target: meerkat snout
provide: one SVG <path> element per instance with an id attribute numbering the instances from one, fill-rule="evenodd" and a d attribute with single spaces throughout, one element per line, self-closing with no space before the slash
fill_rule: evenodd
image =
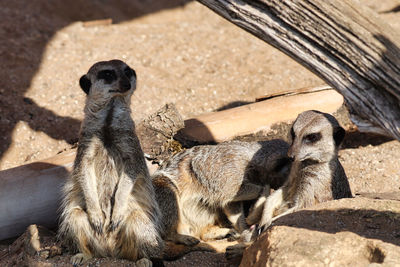
<path id="1" fill-rule="evenodd" d="M 88 73 L 82 76 L 79 81 L 80 86 L 87 95 L 95 93 L 110 97 L 120 94 L 125 94 L 132 89 L 132 93 L 136 88 L 136 72 L 126 64 L 122 61 L 118 60 L 113 60 L 106 62 L 99 62 L 95 64 L 89 69 Z M 92 85 L 96 84 L 96 92 L 91 92 Z"/>

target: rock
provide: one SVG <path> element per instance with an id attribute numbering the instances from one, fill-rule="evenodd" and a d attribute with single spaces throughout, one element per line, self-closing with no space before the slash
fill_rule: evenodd
<path id="1" fill-rule="evenodd" d="M 25 234 L 24 245 L 26 253 L 33 256 L 34 255 L 38 252 L 39 252 L 41 248 L 40 244 L 39 231 L 37 227 L 37 225 L 30 225 L 27 229 Z"/>
<path id="2" fill-rule="evenodd" d="M 13 242 L 10 248 L 10 254 L 21 253 L 22 251 L 25 255 L 32 256 L 39 256 L 42 258 L 47 259 L 47 258 L 62 254 L 61 248 L 55 244 L 55 234 L 49 230 L 44 227 L 33 224 L 28 227 L 24 234 L 17 239 Z"/>
<path id="3" fill-rule="evenodd" d="M 257 240 L 245 252 L 240 266 L 372 266 L 376 264 L 383 264 L 383 266 L 400 266 L 400 202 L 392 200 L 378 200 L 359 197 L 351 199 L 344 199 L 322 203 L 313 207 L 283 217 L 278 220 Z"/>

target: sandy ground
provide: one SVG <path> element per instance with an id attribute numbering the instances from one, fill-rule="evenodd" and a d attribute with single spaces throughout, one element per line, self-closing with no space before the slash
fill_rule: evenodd
<path id="1" fill-rule="evenodd" d="M 10 1 L 0 0 L 0 108 L 0 170 L 6 169 L 53 156 L 61 151 L 68 150 L 77 140 L 80 122 L 83 116 L 84 94 L 79 87 L 78 80 L 95 61 L 117 58 L 124 60 L 136 70 L 138 77 L 138 88 L 132 100 L 133 118 L 137 121 L 169 102 L 175 103 L 184 118 L 190 118 L 200 114 L 252 102 L 255 98 L 268 93 L 323 84 L 322 80 L 277 50 L 224 20 L 199 3 L 175 0 L 153 0 L 141 1 L 117 0 L 31 1 Z M 352 142 L 340 151 L 340 159 L 347 173 L 354 194 L 375 193 L 400 193 L 400 143 L 396 141 L 384 141 L 372 142 L 370 136 L 355 136 L 363 140 Z M 400 29 L 399 10 L 400 0 L 367 0 L 359 2 L 372 8 L 399 33 Z M 87 27 L 81 21 L 112 18 L 113 24 Z"/>

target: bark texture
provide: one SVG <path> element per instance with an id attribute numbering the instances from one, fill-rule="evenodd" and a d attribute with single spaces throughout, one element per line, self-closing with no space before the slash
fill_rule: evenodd
<path id="1" fill-rule="evenodd" d="M 182 148 L 179 142 L 175 141 L 173 138 L 176 133 L 185 126 L 184 121 L 173 103 L 169 103 L 157 111 L 146 118 L 137 125 L 136 130 L 137 134 L 146 157 L 158 163 L 159 163 L 168 158 L 175 153 L 180 151 Z"/>
<path id="2" fill-rule="evenodd" d="M 376 13 L 366 7 L 360 1 L 340 0 L 321 1 L 315 0 L 197 0 L 228 20 L 282 51 L 316 74 L 344 96 L 346 105 L 352 115 L 352 119 L 361 131 L 375 132 L 387 135 L 400 140 L 400 36 L 381 20 Z"/>

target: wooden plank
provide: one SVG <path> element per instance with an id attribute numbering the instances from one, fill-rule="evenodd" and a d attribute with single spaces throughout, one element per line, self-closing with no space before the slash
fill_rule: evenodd
<path id="1" fill-rule="evenodd" d="M 312 87 L 305 87 L 297 89 L 291 90 L 287 90 L 275 93 L 269 94 L 262 96 L 256 98 L 256 102 L 258 102 L 272 98 L 283 96 L 288 96 L 300 94 L 304 94 L 313 92 L 317 92 L 326 90 L 330 90 L 334 89 L 330 86 L 328 85 L 320 85 L 322 86 Z"/>
<path id="2" fill-rule="evenodd" d="M 343 105 L 343 97 L 334 90 L 325 90 L 323 91 L 305 94 L 279 97 L 226 110 L 202 115 L 185 121 L 185 128 L 180 131 L 183 136 L 202 143 L 227 141 L 237 136 L 245 135 L 262 131 L 268 131 L 275 124 L 284 122 L 291 123 L 297 116 L 301 112 L 312 109 L 319 110 L 323 112 L 332 113 L 338 110 Z"/>

